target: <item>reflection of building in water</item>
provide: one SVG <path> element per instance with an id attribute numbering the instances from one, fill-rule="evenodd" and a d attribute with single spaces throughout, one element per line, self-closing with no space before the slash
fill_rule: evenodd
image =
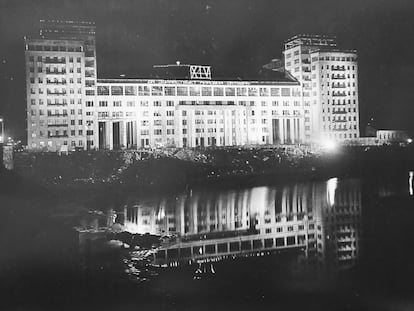
<path id="1" fill-rule="evenodd" d="M 327 204 L 322 204 L 317 216 L 318 220 L 317 246 L 318 250 L 318 259 L 325 264 L 343 267 L 349 266 L 354 264 L 359 255 L 361 239 L 361 191 L 359 182 L 353 181 L 338 182 L 338 178 L 332 178 L 326 182 Z"/>
<path id="2" fill-rule="evenodd" d="M 325 183 L 301 183 L 280 187 L 258 187 L 246 190 L 222 191 L 218 193 L 200 192 L 196 191 L 176 197 L 155 202 L 142 202 L 126 210 L 125 228 L 131 232 L 156 234 L 172 236 L 157 252 L 155 263 L 162 264 L 172 261 L 183 261 L 240 255 L 255 252 L 272 251 L 289 248 L 301 248 L 310 261 L 340 265 L 353 262 L 358 256 L 360 233 L 361 209 L 360 186 L 357 181 L 347 181 L 339 182 L 334 178 Z"/>

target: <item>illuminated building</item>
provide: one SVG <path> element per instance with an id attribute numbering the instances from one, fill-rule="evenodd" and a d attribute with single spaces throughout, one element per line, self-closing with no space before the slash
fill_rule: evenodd
<path id="1" fill-rule="evenodd" d="M 36 38 L 25 38 L 27 106 L 27 118 L 28 146 L 29 150 L 41 150 L 58 151 L 79 148 L 83 149 L 94 146 L 96 121 L 92 103 L 95 101 L 96 89 L 96 64 L 95 27 L 93 23 L 89 22 L 59 21 L 50 21 L 40 20 L 40 36 Z"/>
<path id="2" fill-rule="evenodd" d="M 353 50 L 339 50 L 337 46 L 335 37 L 315 35 L 297 35 L 286 41 L 284 50 L 285 68 L 300 81 L 302 88 L 304 112 L 305 136 L 306 140 L 319 143 L 327 140 L 340 141 L 349 141 L 359 138 L 359 117 L 358 84 L 357 51 Z"/>
<path id="3" fill-rule="evenodd" d="M 295 144 L 303 142 L 303 113 L 300 103 L 300 94 L 298 81 L 285 77 L 279 81 L 216 81 L 207 79 L 199 80 L 164 80 L 146 79 L 139 80 L 117 79 L 109 80 L 99 79 L 97 86 L 96 109 L 99 125 L 99 148 L 115 149 L 166 146 L 186 147 L 209 146 L 227 146 L 253 144 Z M 185 67 L 190 71 L 201 66 L 175 65 L 179 67 Z"/>
<path id="4" fill-rule="evenodd" d="M 78 149 L 132 149 L 162 147 L 197 147 L 311 143 L 316 137 L 323 138 L 347 139 L 358 137 L 358 109 L 356 57 L 355 52 L 332 50 L 336 45 L 333 39 L 315 36 L 296 36 L 285 43 L 285 57 L 286 71 L 267 70 L 267 74 L 250 81 L 232 80 L 215 80 L 210 66 L 178 64 L 154 66 L 155 78 L 143 79 L 97 79 L 95 36 L 95 25 L 89 22 L 59 21 L 41 21 L 39 38 L 25 38 L 28 149 L 34 151 L 70 151 Z"/>

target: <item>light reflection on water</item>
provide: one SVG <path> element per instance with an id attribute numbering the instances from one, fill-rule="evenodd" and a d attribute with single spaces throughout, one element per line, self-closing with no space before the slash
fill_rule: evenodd
<path id="1" fill-rule="evenodd" d="M 148 233 L 166 237 L 160 247 L 155 250 L 151 260 L 152 264 L 158 266 L 174 266 L 191 263 L 202 263 L 239 257 L 268 255 L 289 249 L 301 252 L 306 261 L 321 265 L 331 265 L 337 267 L 350 267 L 357 261 L 360 250 L 361 224 L 361 188 L 359 180 L 348 180 L 340 181 L 335 178 L 326 182 L 300 183 L 282 186 L 264 187 L 256 187 L 248 189 L 220 191 L 194 191 L 173 197 L 154 200 L 141 200 L 130 206 L 124 208 L 121 212 L 125 229 L 133 233 Z"/>
<path id="2" fill-rule="evenodd" d="M 332 178 L 324 182 L 302 182 L 273 186 L 265 186 L 234 190 L 194 190 L 174 196 L 146 199 L 136 199 L 133 203 L 107 213 L 106 230 L 116 227 L 118 231 L 127 231 L 136 235 L 149 234 L 161 237 L 160 242 L 152 248 L 128 247 L 129 255 L 124 259 L 125 271 L 136 282 L 146 282 L 157 276 L 157 267 L 191 267 L 193 272 L 199 272 L 193 277 L 201 277 L 205 274 L 211 274 L 212 270 L 222 273 L 223 267 L 215 268 L 223 263 L 244 258 L 263 257 L 275 258 L 284 252 L 290 252 L 295 255 L 289 259 L 305 265 L 333 269 L 344 269 L 352 267 L 358 262 L 361 252 L 362 228 L 362 184 L 360 180 Z M 391 180 L 376 182 L 370 189 L 379 198 L 397 194 L 412 195 L 412 186 L 413 172 L 408 173 L 408 190 L 406 180 L 399 184 Z"/>

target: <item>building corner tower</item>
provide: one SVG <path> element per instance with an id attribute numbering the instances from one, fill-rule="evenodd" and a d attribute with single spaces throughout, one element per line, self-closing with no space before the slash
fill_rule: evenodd
<path id="1" fill-rule="evenodd" d="M 94 143 L 96 134 L 96 117 L 93 110 L 96 93 L 96 65 L 95 26 L 93 22 L 86 22 L 51 20 L 41 20 L 39 36 L 35 38 L 25 38 L 25 45 L 27 112 L 28 149 L 33 150 L 41 150 L 56 151 L 95 148 Z"/>
<path id="2" fill-rule="evenodd" d="M 313 35 L 298 35 L 286 40 L 284 48 L 285 69 L 291 73 L 301 83 L 303 104 L 305 115 L 305 139 L 309 142 L 322 144 L 328 140 L 332 141 L 343 142 L 359 138 L 359 115 L 357 61 L 357 52 L 353 50 L 342 50 L 337 48 L 336 38 L 331 36 Z"/>

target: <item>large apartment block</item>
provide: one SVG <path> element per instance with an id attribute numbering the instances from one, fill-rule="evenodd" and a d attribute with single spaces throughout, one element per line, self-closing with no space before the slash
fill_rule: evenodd
<path id="1" fill-rule="evenodd" d="M 335 37 L 314 35 L 297 35 L 286 41 L 284 53 L 285 67 L 301 84 L 303 105 L 305 109 L 305 137 L 306 141 L 319 142 L 326 140 L 342 141 L 359 138 L 359 116 L 357 62 L 357 52 L 353 50 L 338 50 Z"/>
<path id="2" fill-rule="evenodd" d="M 50 21 L 40 20 L 40 38 L 26 38 L 25 43 L 26 71 L 28 144 L 29 150 L 44 150 L 57 151 L 67 146 L 72 149 L 79 148 L 83 149 L 94 146 L 96 121 L 93 104 L 96 96 L 96 64 L 95 27 L 93 23 L 89 22 L 57 21 Z"/>
<path id="3" fill-rule="evenodd" d="M 55 21 L 41 21 L 40 37 L 26 39 L 27 108 L 28 150 L 62 151 L 80 149 L 131 149 L 168 146 L 184 147 L 233 146 L 265 144 L 290 144 L 309 143 L 318 138 L 326 137 L 340 140 L 358 137 L 358 111 L 356 73 L 356 53 L 350 54 L 346 51 L 326 50 L 319 46 L 304 53 L 304 44 L 286 43 L 285 56 L 286 71 L 282 72 L 272 71 L 270 75 L 249 81 L 214 80 L 210 66 L 191 65 L 181 64 L 154 66 L 155 78 L 145 79 L 97 79 L 95 39 L 95 25 L 89 22 Z M 301 66 L 296 66 L 298 48 L 300 57 Z M 345 75 L 344 81 L 336 79 L 336 75 Z M 354 78 L 346 77 L 352 73 Z"/>

